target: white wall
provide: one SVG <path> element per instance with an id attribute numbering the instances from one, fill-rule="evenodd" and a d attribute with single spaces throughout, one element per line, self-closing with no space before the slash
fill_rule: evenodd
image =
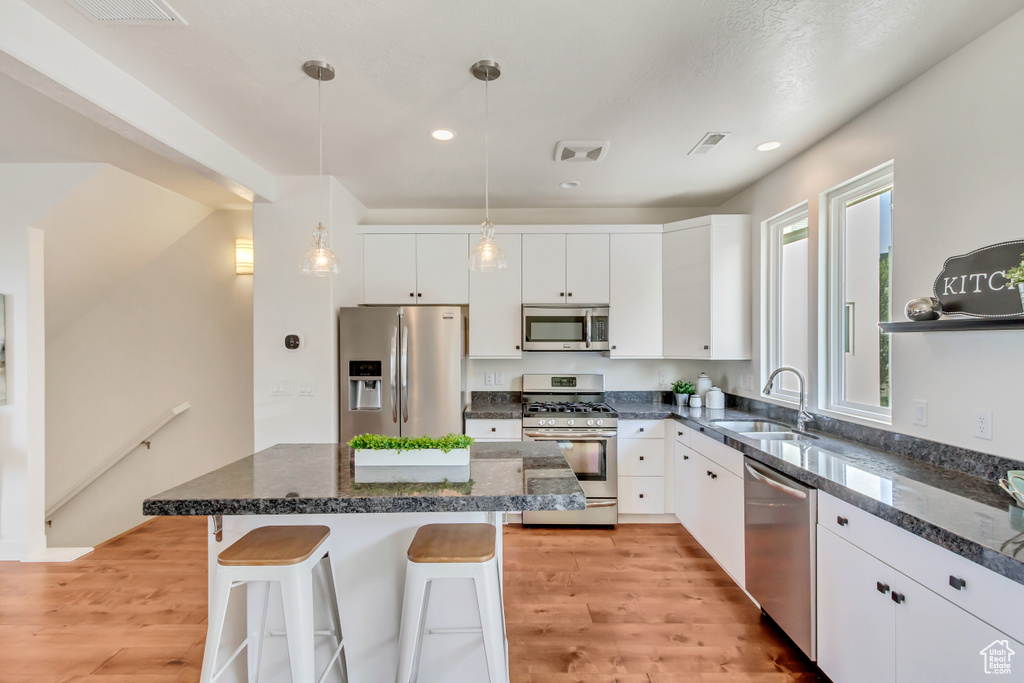
<path id="1" fill-rule="evenodd" d="M 340 275 L 328 279 L 301 275 L 302 255 L 308 250 L 318 218 L 318 177 L 283 177 L 278 179 L 278 197 L 274 203 L 256 202 L 253 212 L 254 244 L 254 300 L 253 321 L 255 450 L 259 450 L 278 443 L 294 442 L 319 443 L 338 441 L 337 362 L 336 353 L 337 307 L 357 305 L 362 300 L 362 238 L 356 231 L 366 209 L 332 177 L 328 185 L 332 217 L 324 220 L 332 235 L 332 246 L 341 263 Z M 290 381 L 293 395 L 271 397 L 271 382 Z M 286 334 L 301 334 L 304 345 L 293 352 L 283 347 Z M 295 396 L 297 381 L 314 381 L 315 395 Z"/>
<path id="2" fill-rule="evenodd" d="M 100 301 L 96 301 L 71 324 L 48 340 L 46 387 L 46 500 L 50 505 L 143 428 L 170 409 L 188 400 L 192 406 L 151 437 L 152 448 L 139 447 L 55 514 L 47 534 L 49 546 L 92 546 L 142 522 L 142 499 L 252 453 L 253 440 L 252 391 L 252 278 L 234 272 L 234 240 L 251 235 L 251 211 L 217 211 L 211 214 Z"/>
<path id="3" fill-rule="evenodd" d="M 1021 123 L 1024 94 L 1024 13 L 1018 13 L 719 208 L 720 212 L 750 212 L 754 225 L 804 200 L 810 201 L 810 253 L 819 250 L 819 194 L 890 159 L 895 159 L 893 227 L 893 320 L 903 320 L 903 304 L 914 297 L 930 295 L 932 282 L 947 257 L 993 243 L 1024 237 L 1022 188 L 1024 184 L 1024 127 Z M 1024 385 L 1024 331 L 894 334 L 893 339 L 893 430 L 947 443 L 1024 460 L 1024 420 L 1020 420 L 1020 387 Z M 976 407 L 993 410 L 993 441 L 973 439 L 973 414 Z M 741 394 L 739 375 L 749 373 L 760 376 L 764 370 L 757 361 L 726 366 L 730 389 Z M 929 401 L 928 427 L 913 426 L 911 402 L 916 398 Z M 819 291 L 819 275 L 813 265 L 808 278 L 812 299 Z M 761 282 L 761 261 L 754 257 L 754 283 Z M 811 330 L 817 327 L 818 303 L 812 300 Z M 760 230 L 754 229 L 754 254 L 761 252 Z M 753 320 L 756 335 L 762 323 L 757 311 Z M 813 368 L 817 362 L 816 348 L 811 348 Z"/>
<path id="4" fill-rule="evenodd" d="M 0 277 L 0 294 L 5 295 L 8 387 L 7 405 L 0 407 L 0 560 L 20 559 L 45 549 L 44 522 L 45 405 L 45 348 L 43 272 L 43 233 L 31 226 L 61 199 L 98 170 L 99 165 L 83 164 L 0 164 Z"/>
<path id="5" fill-rule="evenodd" d="M 707 372 L 716 383 L 719 378 L 718 363 L 701 361 L 625 359 L 611 359 L 598 353 L 550 353 L 528 352 L 519 360 L 493 359 L 467 359 L 467 390 L 472 391 L 521 391 L 521 374 L 593 373 L 605 375 L 606 391 L 670 391 L 672 382 L 682 379 L 694 382 L 701 372 Z M 505 381 L 505 386 L 485 386 L 485 373 L 503 372 Z M 660 372 L 668 373 L 668 384 L 660 384 Z"/>

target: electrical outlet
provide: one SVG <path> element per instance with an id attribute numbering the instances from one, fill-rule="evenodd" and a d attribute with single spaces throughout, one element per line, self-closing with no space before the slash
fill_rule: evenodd
<path id="1" fill-rule="evenodd" d="M 495 384 L 499 386 L 504 386 L 504 372 L 495 372 Z"/>
<path id="2" fill-rule="evenodd" d="M 491 372 L 485 374 L 485 386 L 494 386 L 495 382 L 495 373 Z"/>
<path id="3" fill-rule="evenodd" d="M 749 374 L 743 376 L 743 388 L 744 388 L 752 392 L 754 387 L 753 382 L 753 375 Z"/>
<path id="4" fill-rule="evenodd" d="M 669 384 L 669 376 L 667 372 L 660 372 L 659 379 L 659 383 L 663 385 Z"/>
<path id="5" fill-rule="evenodd" d="M 975 438 L 987 440 L 992 440 L 992 410 L 980 409 L 975 411 L 975 421 L 974 434 Z"/>
<path id="6" fill-rule="evenodd" d="M 913 400 L 913 407 L 914 411 L 913 416 L 913 424 L 920 426 L 927 426 L 927 401 L 923 400 Z"/>

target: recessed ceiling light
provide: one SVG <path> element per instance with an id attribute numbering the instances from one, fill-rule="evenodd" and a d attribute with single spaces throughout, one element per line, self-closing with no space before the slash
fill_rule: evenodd
<path id="1" fill-rule="evenodd" d="M 772 151 L 777 149 L 781 147 L 781 142 L 775 141 L 768 141 L 760 144 L 756 146 L 756 150 L 763 152 Z"/>
<path id="2" fill-rule="evenodd" d="M 430 135 L 435 139 L 441 141 L 449 141 L 456 137 L 456 133 L 449 129 L 442 128 L 431 131 Z"/>
<path id="3" fill-rule="evenodd" d="M 580 186 L 580 181 L 567 181 L 560 183 L 560 187 L 564 189 L 574 189 Z"/>

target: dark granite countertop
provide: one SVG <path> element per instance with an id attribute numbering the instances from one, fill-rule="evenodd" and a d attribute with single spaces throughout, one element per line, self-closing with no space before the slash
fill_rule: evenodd
<path id="1" fill-rule="evenodd" d="M 658 417 L 660 410 L 670 410 L 673 418 L 801 482 L 814 487 L 1019 583 L 1024 584 L 1024 516 L 1019 509 L 1010 521 L 1014 503 L 994 482 L 918 459 L 819 434 L 819 439 L 811 441 L 765 441 L 744 437 L 716 425 L 716 420 L 774 419 L 760 414 L 737 410 L 678 409 L 673 405 L 665 404 L 640 413 L 645 417 Z"/>
<path id="2" fill-rule="evenodd" d="M 548 442 L 503 442 L 499 443 L 475 443 L 471 448 L 467 483 L 456 483 L 459 468 L 370 468 L 394 472 L 403 483 L 359 482 L 349 446 L 338 444 L 278 444 L 143 501 L 144 515 L 210 515 L 435 512 L 553 510 L 583 510 L 586 502 L 582 488 L 556 444 Z M 443 486 L 437 483 L 414 483 L 410 480 L 446 482 Z"/>
<path id="3" fill-rule="evenodd" d="M 481 392 L 473 391 L 471 395 L 470 405 L 464 410 L 464 419 L 512 419 L 519 420 L 523 417 L 521 398 L 521 392 Z"/>

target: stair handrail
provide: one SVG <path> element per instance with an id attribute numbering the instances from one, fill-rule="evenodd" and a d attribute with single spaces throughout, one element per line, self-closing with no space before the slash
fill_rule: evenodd
<path id="1" fill-rule="evenodd" d="M 79 483 L 68 490 L 52 505 L 46 511 L 46 520 L 50 519 L 54 513 L 75 497 L 129 454 L 141 445 L 150 446 L 149 438 L 178 415 L 190 408 L 190 403 L 186 401 L 163 414 L 126 443 L 111 456 L 95 468 Z"/>

